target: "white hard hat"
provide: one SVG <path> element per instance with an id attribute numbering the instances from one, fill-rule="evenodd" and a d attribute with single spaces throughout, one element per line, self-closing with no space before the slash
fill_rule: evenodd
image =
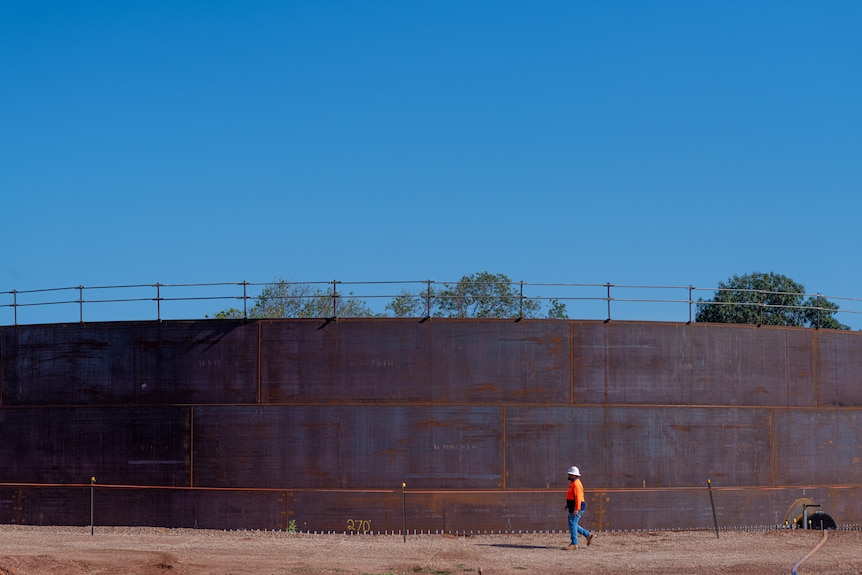
<path id="1" fill-rule="evenodd" d="M 579 467 L 573 466 L 568 469 L 568 475 L 580 476 L 581 475 L 578 468 Z"/>

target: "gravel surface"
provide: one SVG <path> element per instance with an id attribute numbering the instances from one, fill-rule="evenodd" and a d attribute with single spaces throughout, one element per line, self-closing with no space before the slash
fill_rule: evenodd
<path id="1" fill-rule="evenodd" d="M 783 530 L 721 533 L 717 538 L 714 531 L 597 533 L 591 546 L 568 552 L 561 548 L 568 542 L 565 534 L 484 535 L 478 536 L 410 535 L 405 542 L 400 535 L 319 535 L 303 533 L 114 527 L 96 527 L 92 536 L 89 527 L 39 527 L 0 525 L 0 575 L 40 574 L 73 575 L 217 575 L 238 574 L 271 575 L 289 574 L 394 575 L 409 574 L 454 575 L 505 575 L 583 573 L 671 575 L 675 574 L 788 575 L 801 559 L 797 574 L 846 575 L 862 573 L 862 532 Z"/>

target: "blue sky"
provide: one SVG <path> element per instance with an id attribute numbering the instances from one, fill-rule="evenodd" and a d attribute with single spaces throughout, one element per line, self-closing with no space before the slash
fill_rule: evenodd
<path id="1" fill-rule="evenodd" d="M 2 201 L 0 292 L 70 286 L 268 281 L 276 277 L 305 281 L 455 280 L 483 269 L 532 283 L 714 286 L 736 274 L 771 271 L 792 277 L 809 292 L 862 299 L 857 224 L 862 209 L 862 3 L 855 1 L 456 2 L 452 1 L 68 2 L 0 0 L 0 193 Z M 862 318 L 838 317 L 858 329 Z"/>

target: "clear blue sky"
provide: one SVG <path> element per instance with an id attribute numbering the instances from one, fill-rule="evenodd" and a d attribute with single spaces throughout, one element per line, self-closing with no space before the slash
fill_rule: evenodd
<path id="1" fill-rule="evenodd" d="M 0 0 L 0 193 L 2 197 L 0 292 L 65 286 L 272 280 L 276 277 L 303 281 L 454 280 L 483 269 L 528 282 L 715 286 L 735 274 L 771 271 L 789 276 L 811 292 L 862 299 L 858 225 L 862 199 L 862 1 L 479 1 L 77 2 Z"/>

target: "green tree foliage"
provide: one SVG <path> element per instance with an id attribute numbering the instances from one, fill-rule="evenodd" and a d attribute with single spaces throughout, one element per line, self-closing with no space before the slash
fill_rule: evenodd
<path id="1" fill-rule="evenodd" d="M 519 292 L 515 290 L 510 279 L 504 274 L 494 274 L 485 271 L 464 277 L 455 284 L 444 284 L 444 288 L 439 291 L 435 300 L 438 317 L 463 318 L 504 318 L 533 317 L 540 307 L 539 301 L 519 297 Z"/>
<path id="2" fill-rule="evenodd" d="M 403 292 L 394 298 L 386 307 L 387 311 L 396 317 L 490 318 L 533 318 L 539 316 L 543 307 L 540 297 L 522 297 L 518 284 L 504 274 L 493 274 L 485 271 L 463 277 L 456 283 L 442 283 L 442 288 L 436 289 L 429 284 L 428 288 L 419 293 Z M 565 303 L 551 299 L 546 317 L 557 319 L 567 319 Z"/>
<path id="3" fill-rule="evenodd" d="M 422 317 L 430 317 L 429 310 L 433 309 L 433 305 L 428 304 L 433 301 L 435 293 L 432 287 L 428 290 L 417 295 L 406 290 L 402 291 L 399 295 L 395 296 L 386 306 L 387 312 L 393 316 L 401 318 Z"/>
<path id="4" fill-rule="evenodd" d="M 850 327 L 840 322 L 834 317 L 836 312 L 839 310 L 839 306 L 820 295 L 810 296 L 806 303 L 804 313 L 806 325 L 823 328 L 849 330 Z"/>
<path id="5" fill-rule="evenodd" d="M 725 282 L 720 282 L 712 300 L 697 300 L 696 322 L 727 323 L 765 325 L 820 327 L 838 329 L 849 329 L 849 327 L 837 321 L 834 316 L 838 309 L 837 305 L 820 296 L 811 296 L 806 301 L 804 286 L 781 274 L 756 272 L 741 276 L 734 276 Z"/>
<path id="6" fill-rule="evenodd" d="M 568 319 L 566 305 L 558 300 L 553 298 L 549 300 L 549 307 L 547 317 L 550 319 Z"/>
<path id="7" fill-rule="evenodd" d="M 333 295 L 332 289 L 326 290 L 314 284 L 288 282 L 283 279 L 277 279 L 272 283 L 267 285 L 255 299 L 255 302 L 248 312 L 248 317 L 252 319 L 297 318 L 318 318 L 343 317 L 370 317 L 374 316 L 365 301 L 357 298 L 351 292 L 345 295 L 337 292 Z M 235 308 L 230 308 L 216 313 L 214 317 L 221 319 L 235 319 L 244 317 L 243 311 Z"/>

